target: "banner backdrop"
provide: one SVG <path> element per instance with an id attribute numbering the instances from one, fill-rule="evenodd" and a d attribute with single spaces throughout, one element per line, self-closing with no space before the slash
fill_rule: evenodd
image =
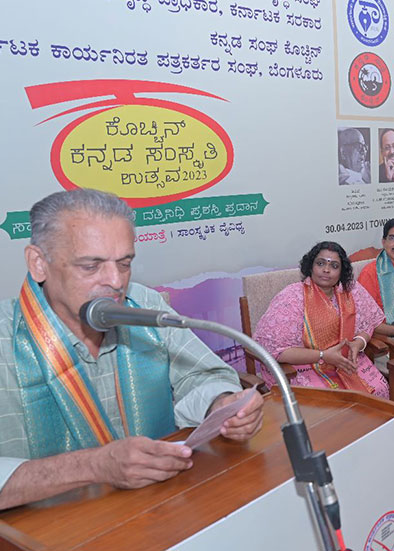
<path id="1" fill-rule="evenodd" d="M 247 0 L 241 3 L 222 0 L 92 0 L 60 2 L 51 0 L 2 0 L 1 7 L 0 63 L 2 78 L 0 107 L 2 124 L 0 241 L 5 262 L 0 277 L 2 297 L 17 294 L 25 273 L 23 250 L 30 232 L 28 211 L 34 202 L 50 192 L 86 187 L 114 192 L 135 208 L 137 258 L 133 267 L 133 279 L 170 292 L 172 305 L 181 312 L 239 327 L 238 301 L 242 274 L 297 265 L 301 256 L 318 240 L 338 240 L 350 254 L 379 245 L 384 221 L 393 216 L 394 190 L 394 98 L 391 81 L 394 68 L 392 23 L 394 6 L 386 0 Z M 232 344 L 212 335 L 204 340 L 224 354 Z"/>

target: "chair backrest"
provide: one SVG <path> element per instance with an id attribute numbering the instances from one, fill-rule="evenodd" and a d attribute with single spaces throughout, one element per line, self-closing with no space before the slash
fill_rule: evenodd
<path id="1" fill-rule="evenodd" d="M 257 323 L 268 307 L 271 301 L 283 288 L 292 283 L 300 281 L 301 275 L 298 268 L 284 270 L 270 271 L 245 276 L 242 278 L 243 288 L 243 293 L 247 300 L 249 311 L 251 333 L 254 333 Z M 357 279 L 362 268 L 367 264 L 371 262 L 371 259 L 353 262 L 352 265 L 355 279 Z"/>

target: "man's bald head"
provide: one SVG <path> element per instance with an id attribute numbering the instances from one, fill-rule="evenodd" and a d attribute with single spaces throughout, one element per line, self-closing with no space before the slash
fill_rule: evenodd
<path id="1" fill-rule="evenodd" d="M 363 136 L 361 132 L 354 128 L 347 128 L 339 131 L 338 136 L 339 159 L 341 164 L 345 167 L 356 172 L 361 172 L 364 166 L 368 150 Z"/>

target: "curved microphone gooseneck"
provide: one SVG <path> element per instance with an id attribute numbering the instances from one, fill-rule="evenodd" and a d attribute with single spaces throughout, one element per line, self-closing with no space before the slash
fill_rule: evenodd
<path id="1" fill-rule="evenodd" d="M 147 309 L 133 308 L 118 304 L 114 300 L 102 297 L 86 303 L 80 308 L 80 319 L 97 331 L 105 331 L 114 326 L 121 325 L 130 325 L 200 329 L 223 335 L 239 343 L 250 351 L 269 368 L 280 388 L 288 422 L 281 427 L 288 454 L 291 462 L 296 480 L 304 484 L 307 496 L 317 524 L 325 551 L 336 551 L 331 531 L 326 516 L 327 515 L 334 530 L 340 534 L 341 525 L 340 521 L 339 506 L 329 465 L 324 451 L 314 452 L 309 437 L 308 433 L 297 402 L 286 377 L 276 360 L 262 347 L 245 334 L 219 323 L 191 318 L 167 312 Z"/>

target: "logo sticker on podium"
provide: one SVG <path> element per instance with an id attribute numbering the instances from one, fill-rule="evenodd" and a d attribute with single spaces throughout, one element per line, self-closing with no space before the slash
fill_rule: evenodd
<path id="1" fill-rule="evenodd" d="M 369 534 L 364 547 L 364 551 L 391 551 L 394 547 L 394 511 L 389 511 L 381 517 L 379 519 L 375 524 Z"/>

